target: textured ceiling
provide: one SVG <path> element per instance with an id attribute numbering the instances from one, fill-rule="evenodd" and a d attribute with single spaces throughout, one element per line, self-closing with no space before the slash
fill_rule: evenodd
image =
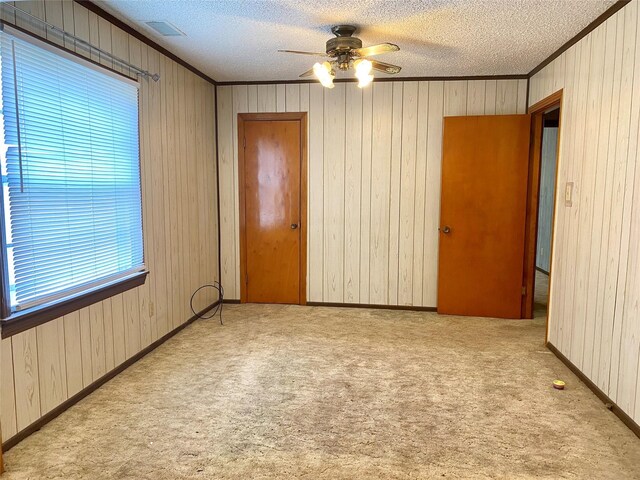
<path id="1" fill-rule="evenodd" d="M 323 51 L 326 40 L 332 37 L 330 27 L 341 22 L 359 26 L 357 34 L 365 46 L 386 41 L 400 45 L 401 51 L 378 56 L 379 60 L 400 65 L 403 69 L 399 76 L 452 76 L 526 74 L 613 4 L 613 0 L 280 0 L 110 0 L 96 2 L 103 8 L 218 81 L 292 80 L 313 65 L 315 58 L 275 52 L 279 49 Z M 186 37 L 162 37 L 143 23 L 155 20 L 168 21 L 185 33 Z"/>

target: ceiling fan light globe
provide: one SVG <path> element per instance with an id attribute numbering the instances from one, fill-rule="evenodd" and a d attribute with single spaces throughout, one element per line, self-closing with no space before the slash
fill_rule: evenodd
<path id="1" fill-rule="evenodd" d="M 359 80 L 358 85 L 359 88 L 363 88 L 367 86 L 373 81 L 374 77 L 373 75 L 360 75 L 362 76 L 357 76 L 358 80 Z"/>
<path id="2" fill-rule="evenodd" d="M 335 75 L 331 73 L 324 76 L 325 77 L 319 79 L 321 84 L 325 87 L 330 89 L 335 87 L 334 82 Z"/>
<path id="3" fill-rule="evenodd" d="M 333 80 L 335 75 L 329 62 L 324 62 L 322 63 L 316 63 L 313 68 L 314 73 L 322 85 L 327 88 L 334 88 Z"/>
<path id="4" fill-rule="evenodd" d="M 354 66 L 356 71 L 356 75 L 358 78 L 366 76 L 371 72 L 372 68 L 372 64 L 369 60 L 365 59 L 359 59 L 354 62 Z"/>

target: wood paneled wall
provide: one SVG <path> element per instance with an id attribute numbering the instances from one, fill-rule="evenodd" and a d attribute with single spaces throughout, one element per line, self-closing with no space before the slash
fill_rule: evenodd
<path id="1" fill-rule="evenodd" d="M 640 171 L 639 163 L 640 93 L 640 27 L 638 2 L 634 0 L 532 78 L 530 105 L 563 88 L 563 107 L 560 131 L 559 173 L 553 251 L 550 306 L 549 339 L 558 349 L 632 418 L 640 423 Z M 574 182 L 573 205 L 567 208 L 563 199 L 566 182 Z"/>
<path id="2" fill-rule="evenodd" d="M 9 338 L 1 341 L 1 363 L 0 414 L 3 440 L 8 439 L 75 394 L 191 317 L 189 302 L 192 292 L 199 286 L 217 279 L 218 266 L 215 146 L 215 90 L 211 84 L 74 2 L 68 1 L 18 1 L 17 6 L 124 59 L 162 76 L 158 83 L 142 78 L 140 82 L 140 127 L 145 255 L 150 274 L 145 285 Z M 42 35 L 47 34 L 9 8 L 3 5 L 2 14 L 4 19 Z M 210 293 L 199 298 L 197 307 L 202 308 L 218 297 Z M 47 35 L 47 39 L 73 49 L 74 44 L 55 35 Z M 106 57 L 93 54 L 93 59 L 113 67 Z M 85 55 L 85 51 L 78 47 L 77 52 Z"/>
<path id="3" fill-rule="evenodd" d="M 436 306 L 436 292 L 442 127 L 444 115 L 523 114 L 526 107 L 526 80 L 481 80 L 477 81 L 377 82 L 361 90 L 353 83 L 337 83 L 332 91 L 315 84 L 238 85 L 218 87 L 218 102 L 220 182 L 222 280 L 228 298 L 240 298 L 237 154 L 237 114 L 247 112 L 309 112 L 308 145 L 308 262 L 307 301 L 393 305 Z"/>
<path id="4" fill-rule="evenodd" d="M 550 267 L 551 233 L 553 220 L 554 198 L 556 176 L 558 127 L 545 127 L 543 133 L 541 160 L 540 184 L 539 201 L 538 226 L 536 261 L 536 266 L 544 271 L 548 272 Z"/>

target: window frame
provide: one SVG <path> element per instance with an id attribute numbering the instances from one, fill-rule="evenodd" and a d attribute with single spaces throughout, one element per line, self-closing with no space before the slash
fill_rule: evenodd
<path id="1" fill-rule="evenodd" d="M 109 298 L 144 284 L 149 273 L 144 239 L 145 235 L 143 206 L 142 153 L 139 145 L 138 164 L 140 175 L 140 204 L 142 216 L 143 258 L 143 269 L 111 282 L 88 288 L 49 302 L 18 311 L 12 311 L 9 302 L 9 284 L 5 242 L 7 227 L 4 214 L 0 215 L 0 263 L 0 320 L 1 338 L 7 338 Z M 6 21 L 0 21 L 0 31 L 8 27 L 7 33 L 33 43 L 50 52 L 124 81 L 135 83 L 140 88 L 138 80 L 112 69 Z M 140 142 L 141 104 L 138 96 L 138 142 Z M 4 200 L 0 198 L 0 206 L 4 212 Z"/>

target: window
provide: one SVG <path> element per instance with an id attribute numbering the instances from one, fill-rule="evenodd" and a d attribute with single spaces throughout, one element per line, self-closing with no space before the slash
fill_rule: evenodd
<path id="1" fill-rule="evenodd" d="M 138 84 L 5 26 L 0 36 L 1 89 L 2 171 L 4 237 L 3 242 L 5 312 L 14 313 L 59 302 L 124 280 L 144 271 L 138 126 Z"/>

